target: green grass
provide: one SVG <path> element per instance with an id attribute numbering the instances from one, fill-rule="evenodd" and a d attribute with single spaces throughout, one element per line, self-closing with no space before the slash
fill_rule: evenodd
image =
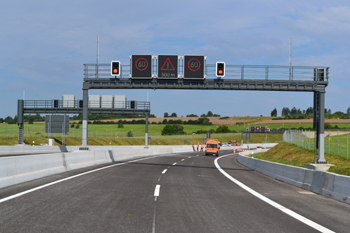
<path id="1" fill-rule="evenodd" d="M 122 134 L 117 135 L 109 132 L 115 132 L 107 129 L 105 130 L 100 128 L 95 131 L 89 127 L 89 134 L 88 138 L 89 140 L 88 145 L 107 145 L 111 142 L 112 145 L 145 145 L 144 131 L 138 135 L 136 134 L 130 138 L 125 135 L 122 138 Z M 151 145 L 174 145 L 184 145 L 184 140 L 187 140 L 187 144 L 192 144 L 203 143 L 203 138 L 207 137 L 205 134 L 193 135 L 192 134 L 186 135 L 178 135 L 162 136 L 159 134 L 150 134 L 151 140 Z M 281 134 L 251 134 L 252 143 L 260 143 L 263 141 L 269 141 L 271 142 L 282 141 L 283 138 Z M 33 133 L 24 134 L 24 142 L 31 145 L 34 140 L 35 145 L 47 144 L 48 140 L 46 134 L 42 135 Z M 212 138 L 215 138 L 222 142 L 228 142 L 231 140 L 236 140 L 241 144 L 241 133 L 230 133 L 226 134 L 212 134 Z M 65 140 L 65 145 L 81 145 L 82 141 L 81 136 L 81 130 L 76 130 L 74 137 L 72 130 L 70 135 L 66 135 Z M 18 143 L 17 135 L 14 137 L 0 138 L 0 145 L 14 145 Z M 62 140 L 62 134 L 51 134 L 51 138 L 56 139 L 56 145 L 60 145 Z M 244 134 L 244 143 L 247 143 L 247 141 Z"/>
<path id="2" fill-rule="evenodd" d="M 126 132 L 131 131 L 137 134 L 141 134 L 145 132 L 145 125 L 137 124 L 124 124 L 124 128 L 118 128 L 117 124 L 88 124 L 89 133 L 93 133 L 98 135 L 102 135 L 111 134 L 111 132 L 118 133 L 118 135 L 126 134 Z M 247 130 L 245 129 L 252 126 L 266 126 L 271 129 L 278 129 L 283 127 L 283 125 L 285 129 L 297 128 L 301 127 L 308 128 L 312 128 L 312 124 L 296 124 L 292 123 L 284 124 L 251 125 L 249 126 L 247 122 L 245 125 L 229 125 L 229 130 L 239 132 Z M 45 124 L 24 124 L 24 133 L 30 135 L 47 136 L 45 133 Z M 16 137 L 18 134 L 18 126 L 15 124 L 0 124 L 0 138 L 12 137 Z M 193 132 L 200 130 L 206 130 L 215 129 L 219 126 L 215 125 L 211 125 L 207 126 L 203 125 L 184 125 L 184 131 L 189 134 Z M 163 124 L 149 124 L 149 134 L 160 134 L 165 125 Z M 81 124 L 80 129 L 70 128 L 70 135 L 75 137 L 81 134 Z M 337 124 L 341 128 L 350 128 L 350 124 Z M 248 117 L 256 121 L 260 119 L 257 117 Z M 336 124 L 331 124 L 333 126 Z"/>
<path id="3" fill-rule="evenodd" d="M 290 165 L 305 168 L 305 163 L 315 163 L 314 158 L 314 152 L 288 143 L 280 143 L 268 151 L 267 152 L 254 154 L 254 158 Z M 334 154 L 326 154 L 325 158 L 328 164 L 336 165 L 331 167 L 328 171 L 331 172 L 342 175 L 350 176 L 350 161 L 344 158 L 338 156 Z"/>

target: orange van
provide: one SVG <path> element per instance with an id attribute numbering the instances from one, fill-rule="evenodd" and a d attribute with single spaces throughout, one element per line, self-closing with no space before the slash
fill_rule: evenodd
<path id="1" fill-rule="evenodd" d="M 205 156 L 208 155 L 214 155 L 219 156 L 219 151 L 220 147 L 219 146 L 218 139 L 207 139 L 206 143 L 205 152 Z"/>

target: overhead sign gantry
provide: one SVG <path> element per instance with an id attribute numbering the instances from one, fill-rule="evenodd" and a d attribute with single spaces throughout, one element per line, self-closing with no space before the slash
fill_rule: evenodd
<path id="1" fill-rule="evenodd" d="M 18 143 L 23 145 L 24 125 L 24 114 L 28 114 L 32 113 L 39 114 L 83 114 L 83 100 L 67 100 L 69 101 L 61 100 L 25 100 L 19 99 L 17 107 L 17 122 L 19 126 L 19 132 Z M 98 101 L 98 104 L 90 103 L 87 109 L 88 114 L 122 114 L 146 115 L 150 114 L 150 103 L 143 101 L 113 101 L 111 102 L 107 102 L 106 106 L 101 105 Z"/>
<path id="2" fill-rule="evenodd" d="M 131 55 L 131 66 L 123 65 L 121 71 L 123 75 L 118 78 L 111 78 L 109 74 L 104 75 L 103 70 L 108 69 L 110 64 L 84 64 L 84 71 L 83 94 L 84 100 L 83 121 L 87 121 L 87 106 L 85 106 L 89 89 L 171 89 L 194 90 L 239 90 L 262 91 L 314 92 L 314 124 L 317 136 L 316 151 L 318 155 L 317 163 L 326 163 L 324 156 L 324 113 L 325 89 L 328 85 L 329 73 L 329 67 L 317 66 L 288 66 L 266 65 L 230 65 L 223 61 L 219 61 L 213 64 L 206 64 L 206 56 L 192 55 L 178 56 L 178 73 L 174 72 L 173 68 L 176 70 L 175 62 L 169 57 L 175 55 L 164 55 L 158 56 L 144 55 Z M 83 136 L 82 148 L 87 147 L 87 135 Z M 162 70 L 167 73 L 163 75 Z M 131 70 L 130 75 L 127 69 Z M 171 77 L 164 77 L 168 75 Z"/>

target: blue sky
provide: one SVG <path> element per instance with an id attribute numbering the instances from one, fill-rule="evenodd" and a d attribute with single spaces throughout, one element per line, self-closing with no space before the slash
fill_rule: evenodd
<path id="1" fill-rule="evenodd" d="M 329 85 L 326 89 L 326 109 L 345 112 L 350 105 L 349 96 L 350 80 L 348 76 L 350 72 L 350 1 L 332 0 L 311 0 L 307 1 L 295 0 L 277 1 L 279 0 L 211 1 L 204 0 L 198 1 L 151 1 L 74 1 L 15 0 L 3 2 L 0 9 L 0 117 L 13 116 L 17 114 L 17 99 L 22 99 L 25 89 L 25 100 L 42 100 L 61 99 L 63 94 L 74 94 L 77 99 L 82 99 L 83 63 L 96 63 L 97 34 L 100 39 L 100 48 L 99 59 L 100 63 L 108 63 L 112 60 L 119 60 L 123 63 L 129 64 L 129 56 L 133 54 L 177 54 L 181 56 L 189 54 L 202 54 L 208 57 L 207 62 L 213 64 L 220 59 L 228 64 L 261 65 L 289 65 L 289 37 L 293 42 L 292 65 L 317 66 L 330 66 Z M 277 108 L 279 116 L 283 107 L 306 109 L 313 104 L 312 93 L 279 92 L 223 91 L 137 90 L 90 90 L 88 94 L 110 95 L 126 95 L 129 100 L 146 100 L 148 91 L 152 113 L 161 118 L 165 112 L 176 112 L 180 117 L 192 113 L 200 115 L 209 111 L 225 116 L 269 116 L 273 109 Z"/>

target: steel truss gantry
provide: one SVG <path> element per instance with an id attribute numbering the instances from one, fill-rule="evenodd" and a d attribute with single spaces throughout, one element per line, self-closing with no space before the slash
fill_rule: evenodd
<path id="1" fill-rule="evenodd" d="M 41 114 L 83 114 L 83 106 L 81 106 L 81 100 L 72 101 L 52 100 L 25 100 L 19 99 L 17 109 L 17 122 L 19 126 L 19 132 L 18 143 L 23 145 L 24 119 L 24 114 L 36 113 Z M 144 115 L 148 116 L 150 113 L 150 103 L 143 101 L 127 101 L 118 106 L 124 106 L 123 108 L 89 107 L 87 110 L 88 114 L 103 114 L 140 115 Z"/>
<path id="2" fill-rule="evenodd" d="M 284 66 L 242 65 L 226 65 L 225 78 L 215 78 L 215 64 L 205 64 L 205 79 L 201 80 L 189 79 L 183 79 L 183 67 L 179 67 L 179 79 L 171 80 L 157 78 L 157 63 L 153 61 L 152 74 L 151 78 L 142 78 L 134 79 L 130 74 L 130 65 L 123 65 L 122 67 L 120 78 L 110 78 L 110 64 L 84 64 L 83 100 L 84 104 L 83 111 L 83 129 L 85 120 L 86 123 L 88 114 L 87 103 L 88 89 L 161 89 L 166 90 L 170 89 L 191 90 L 233 90 L 256 91 L 271 91 L 314 92 L 314 126 L 317 135 L 316 152 L 318 156 L 317 163 L 326 163 L 324 156 L 324 117 L 325 89 L 328 85 L 329 73 L 329 67 L 309 66 Z M 83 137 L 82 148 L 87 147 L 87 134 L 83 132 Z M 148 138 L 147 132 L 146 137 Z"/>

